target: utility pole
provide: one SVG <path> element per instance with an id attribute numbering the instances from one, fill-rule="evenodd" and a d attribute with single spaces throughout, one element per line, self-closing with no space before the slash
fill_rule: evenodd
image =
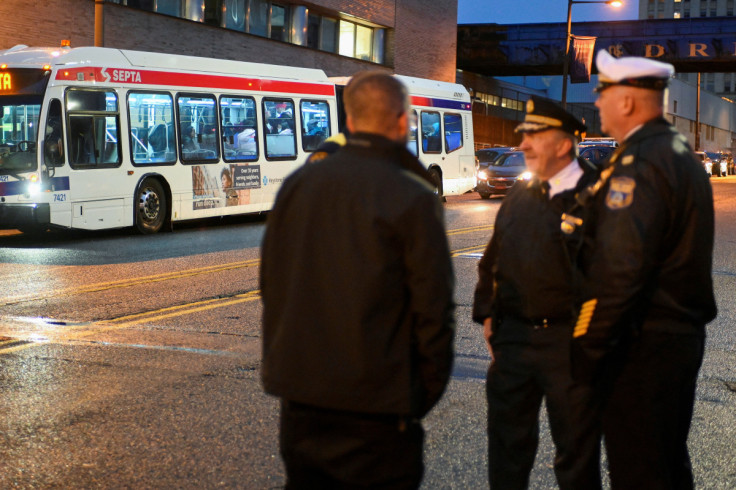
<path id="1" fill-rule="evenodd" d="M 94 46 L 99 47 L 104 47 L 104 17 L 103 12 L 104 0 L 95 0 L 95 9 L 94 42 Z"/>
<path id="2" fill-rule="evenodd" d="M 700 122 L 699 118 L 700 112 L 700 99 L 701 91 L 700 87 L 701 81 L 701 74 L 699 71 L 697 74 L 697 90 L 696 103 L 695 126 L 695 150 L 700 152 L 701 148 L 700 139 L 701 137 L 700 132 Z"/>

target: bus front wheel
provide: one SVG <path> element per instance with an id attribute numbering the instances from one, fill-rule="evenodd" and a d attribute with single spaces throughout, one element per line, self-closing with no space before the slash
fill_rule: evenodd
<path id="1" fill-rule="evenodd" d="M 137 193 L 136 206 L 137 206 L 135 224 L 139 232 L 143 234 L 151 234 L 160 231 L 166 219 L 167 211 L 167 206 L 166 195 L 162 185 L 158 180 L 151 178 L 147 178 L 142 182 Z"/>

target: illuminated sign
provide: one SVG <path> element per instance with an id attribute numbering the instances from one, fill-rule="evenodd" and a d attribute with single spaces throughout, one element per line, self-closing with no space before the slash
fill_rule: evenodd
<path id="1" fill-rule="evenodd" d="M 43 94 L 49 79 L 48 72 L 37 69 L 11 69 L 0 70 L 0 95 L 38 94 Z"/>
<path id="2" fill-rule="evenodd" d="M 10 73 L 4 73 L 0 74 L 0 91 L 4 92 L 11 91 L 12 91 L 13 87 L 12 86 L 12 77 Z"/>

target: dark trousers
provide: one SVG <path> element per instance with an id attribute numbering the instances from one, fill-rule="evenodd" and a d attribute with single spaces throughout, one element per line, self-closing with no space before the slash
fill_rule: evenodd
<path id="1" fill-rule="evenodd" d="M 693 410 L 697 376 L 703 357 L 705 339 L 701 336 L 675 335 L 656 332 L 644 332 L 632 340 L 614 361 L 618 366 L 603 416 L 603 428 L 612 488 L 617 489 L 693 489 L 693 477 L 687 445 L 687 441 Z"/>
<path id="2" fill-rule="evenodd" d="M 280 445 L 287 475 L 286 490 L 297 489 L 377 489 L 394 490 L 415 489 L 419 487 L 423 473 L 422 449 L 424 432 L 419 421 L 395 415 L 379 415 L 355 413 L 325 409 L 282 401 Z"/>
<path id="3" fill-rule="evenodd" d="M 590 387 L 574 383 L 571 376 L 570 349 L 572 334 L 572 322 L 536 328 L 526 322 L 504 319 L 493 341 L 494 360 L 489 369 L 487 383 L 488 417 L 489 481 L 491 488 L 503 490 L 528 488 L 529 475 L 533 466 L 539 438 L 539 411 L 543 397 L 546 402 L 552 438 L 556 447 L 554 470 L 560 489 L 597 489 L 601 488 L 600 463 L 600 403 Z"/>

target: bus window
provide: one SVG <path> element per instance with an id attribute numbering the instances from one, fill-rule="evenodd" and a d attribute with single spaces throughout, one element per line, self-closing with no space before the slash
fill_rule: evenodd
<path id="1" fill-rule="evenodd" d="M 440 118 L 440 114 L 437 112 L 431 112 L 421 111 L 422 148 L 424 153 L 440 153 L 442 148 L 442 144 Z"/>
<path id="2" fill-rule="evenodd" d="M 179 94 L 177 98 L 180 128 L 180 147 L 182 162 L 219 162 L 219 144 L 216 102 L 214 95 L 199 95 Z"/>
<path id="3" fill-rule="evenodd" d="M 329 106 L 326 101 L 301 101 L 302 138 L 303 148 L 306 151 L 315 151 L 323 141 L 330 136 L 330 127 Z"/>
<path id="4" fill-rule="evenodd" d="M 264 99 L 263 104 L 264 121 L 266 134 L 266 155 L 267 159 L 296 159 L 296 141 L 294 119 L 293 115 L 294 111 L 294 106 L 293 101 L 284 99 Z"/>
<path id="5" fill-rule="evenodd" d="M 84 89 L 69 89 L 66 94 L 66 99 L 68 122 L 68 148 L 70 164 L 73 168 L 93 168 L 116 167 L 120 165 L 119 144 L 118 138 L 119 130 L 118 103 L 117 94 L 113 91 L 88 90 Z"/>
<path id="6" fill-rule="evenodd" d="M 174 124 L 173 99 L 169 93 L 135 92 L 129 92 L 128 101 L 130 135 L 130 145 L 133 165 L 172 164 L 176 163 L 176 140 Z"/>
<path id="7" fill-rule="evenodd" d="M 462 147 L 463 145 L 462 116 L 458 114 L 444 114 L 445 142 L 446 148 L 446 152 L 449 153 Z"/>
<path id="8" fill-rule="evenodd" d="M 408 112 L 409 132 L 407 144 L 408 149 L 414 156 L 418 156 L 417 125 L 417 111 L 412 109 Z"/>
<path id="9" fill-rule="evenodd" d="M 0 175 L 12 175 L 16 172 L 22 172 L 31 171 L 37 169 L 36 152 L 37 130 L 41 106 L 42 96 L 19 96 L 3 97 L 0 107 L 1 126 L 2 130 L 0 136 Z"/>
<path id="10" fill-rule="evenodd" d="M 246 161 L 254 161 L 258 159 L 258 143 L 255 101 L 252 97 L 240 98 L 222 96 L 220 100 L 221 121 L 222 127 L 221 131 L 223 144 L 224 159 L 229 162 Z"/>
<path id="11" fill-rule="evenodd" d="M 64 149 L 62 131 L 62 110 L 61 101 L 57 99 L 50 100 L 43 143 L 44 147 L 43 152 L 44 158 L 44 162 L 47 167 L 59 167 L 64 165 Z"/>

